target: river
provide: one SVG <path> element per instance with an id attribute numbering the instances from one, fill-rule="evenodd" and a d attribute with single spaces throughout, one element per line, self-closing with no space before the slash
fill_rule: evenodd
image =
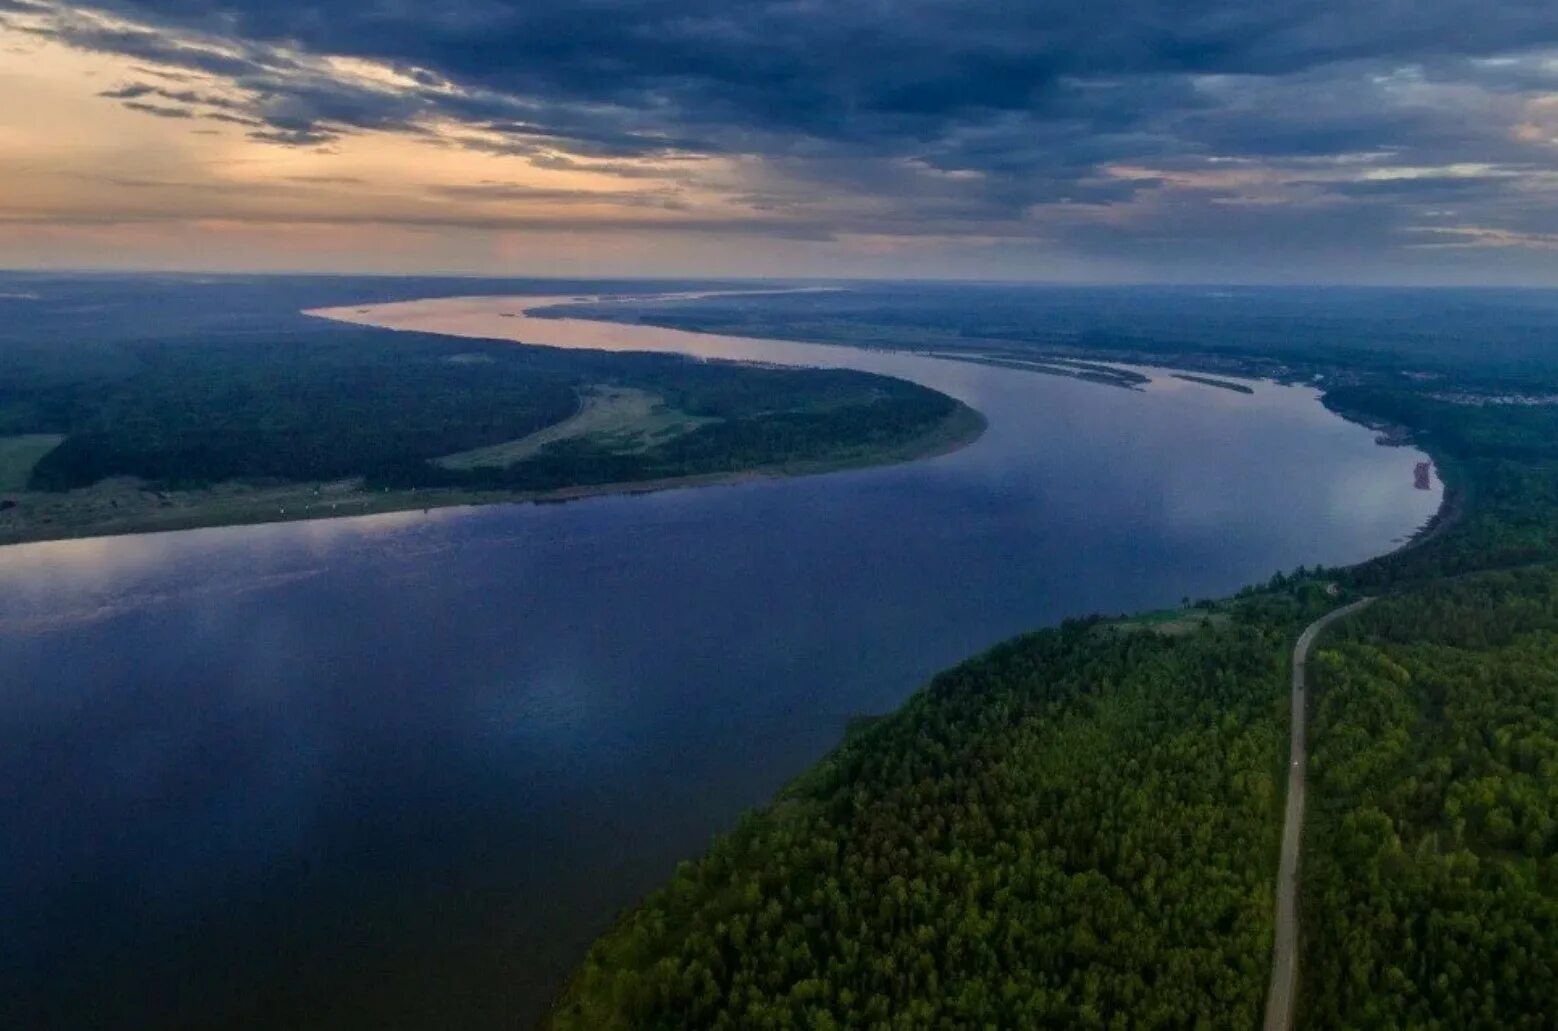
<path id="1" fill-rule="evenodd" d="M 574 347 L 661 351 L 886 372 L 948 392 L 988 416 L 988 433 L 962 451 L 899 466 L 544 505 L 510 505 L 35 544 L 0 549 L 0 785 L 0 927 L 0 1025 L 49 1027 L 509 1027 L 532 1022 L 592 937 L 711 838 L 837 743 L 850 717 L 890 711 L 932 673 L 1008 636 L 1082 613 L 1130 611 L 1220 594 L 1300 564 L 1353 562 L 1387 550 L 1434 513 L 1440 491 L 1414 488 L 1415 449 L 1377 446 L 1372 432 L 1325 411 L 1314 388 L 1255 382 L 1250 395 L 1155 374 L 1144 390 L 893 352 L 764 341 L 524 314 L 538 299 L 471 298 L 334 309 L 333 316 L 364 323 Z"/>

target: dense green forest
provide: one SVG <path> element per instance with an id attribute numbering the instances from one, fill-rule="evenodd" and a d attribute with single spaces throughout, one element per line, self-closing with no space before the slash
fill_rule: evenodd
<path id="1" fill-rule="evenodd" d="M 827 459 L 837 452 L 902 443 L 928 431 L 957 410 L 952 399 L 910 383 L 852 372 L 763 368 L 650 355 L 606 355 L 356 331 L 306 341 L 252 342 L 228 348 L 138 346 L 121 376 L 104 378 L 98 365 L 50 371 L 24 362 L 14 349 L 0 352 L 2 434 L 61 433 L 67 438 L 34 467 L 30 486 L 47 491 L 84 487 L 110 476 L 136 476 L 166 487 L 199 486 L 241 477 L 312 481 L 355 476 L 402 487 L 461 486 L 538 489 L 616 479 L 639 479 Z M 598 445 L 560 443 L 518 466 L 461 472 L 430 465 L 432 458 L 521 437 L 566 418 L 578 407 L 578 391 L 599 384 L 619 384 L 653 392 L 677 409 L 715 421 L 642 453 L 619 454 Z"/>
<path id="2" fill-rule="evenodd" d="M 473 501 L 476 492 L 543 492 L 583 486 L 715 475 L 751 469 L 792 472 L 909 456 L 976 436 L 983 424 L 973 411 L 940 393 L 904 381 L 844 370 L 781 369 L 652 354 L 575 351 L 345 327 L 308 319 L 202 334 L 198 328 L 157 335 L 128 314 L 116 332 L 82 327 L 71 306 L 28 308 L 37 335 L 0 333 L 0 445 L 28 467 L 5 468 L 2 538 L 22 539 L 43 528 L 23 525 L 36 509 L 74 532 L 91 532 L 121 497 L 84 497 L 78 514 L 45 497 L 129 477 L 167 504 L 164 491 L 198 491 L 218 485 L 355 483 L 360 494 L 418 490 L 417 505 L 436 503 L 438 489 L 452 500 Z M 575 416 L 589 395 L 610 388 L 628 388 L 676 417 L 658 421 L 685 431 L 636 436 L 630 424 L 613 437 L 582 435 L 553 440 L 511 463 L 456 468 L 438 459 L 523 438 Z M 199 498 L 186 508 L 199 521 Z"/>
<path id="3" fill-rule="evenodd" d="M 751 816 L 596 945 L 553 1019 L 559 1028 L 1084 1027 L 1113 1027 L 1127 1013 L 1138 1027 L 1250 1025 L 1262 1007 L 1267 976 L 1277 807 L 1281 796 L 1285 647 L 1291 631 L 1328 605 L 1323 592 L 1283 593 L 1232 604 L 1195 633 L 1171 635 L 1087 619 L 1016 640 L 940 676 L 895 715 L 860 732 L 764 811 Z"/>
<path id="4" fill-rule="evenodd" d="M 1413 546 L 1345 571 L 1300 571 L 1166 619 L 1079 620 L 1015 640 L 938 677 L 897 712 L 852 732 L 838 750 L 620 920 L 585 957 L 550 1017 L 556 1028 L 1250 1027 L 1258 1021 L 1269 973 L 1273 886 L 1287 759 L 1287 663 L 1293 639 L 1313 617 L 1359 594 L 1382 600 L 1328 632 L 1313 659 L 1312 776 L 1304 853 L 1300 1023 L 1321 1028 L 1549 1027 L 1558 978 L 1558 368 L 1545 295 L 1262 294 L 1245 303 L 1147 291 L 969 295 L 918 288 L 715 300 L 667 313 L 659 305 L 618 305 L 612 316 L 761 335 L 975 352 L 975 360 L 1151 360 L 1210 375 L 1266 374 L 1323 385 L 1328 406 L 1430 450 L 1449 489 L 1441 522 Z M 0 436 L 19 444 L 0 454 L 0 473 L 46 496 L 123 475 L 163 491 L 247 479 L 306 482 L 351 477 L 380 490 L 525 490 L 879 456 L 968 414 L 943 396 L 881 377 L 738 367 L 659 356 L 570 352 L 270 320 L 226 313 L 166 336 L 92 334 L 99 310 L 77 305 L 52 340 L 0 333 Z M 451 466 L 438 459 L 522 438 L 571 416 L 602 385 L 644 391 L 684 418 L 687 431 L 625 447 L 587 436 L 556 440 L 508 466 Z M 182 282 L 168 292 L 169 315 L 190 296 Z"/>
<path id="5" fill-rule="evenodd" d="M 1418 386 L 1518 386 L 1550 381 L 1554 367 L 1552 344 L 1558 325 L 1558 292 L 1533 290 L 1424 290 L 1379 288 L 1071 286 L 858 283 L 841 290 L 766 295 L 733 293 L 674 302 L 651 298 L 556 310 L 601 319 L 642 322 L 689 330 L 901 349 L 1131 359 L 1147 364 L 1304 378 L 1320 372 L 1339 382 L 1411 371 Z"/>
<path id="6" fill-rule="evenodd" d="M 1269 975 L 1274 878 L 1286 757 L 1287 660 L 1294 637 L 1314 615 L 1362 593 L 1384 599 L 1322 639 L 1313 667 L 1318 700 L 1310 734 L 1313 769 L 1304 856 L 1300 1023 L 1316 1027 L 1548 1027 L 1558 992 L 1558 430 L 1558 355 L 1519 340 L 1485 362 L 1473 342 L 1433 339 L 1412 350 L 1421 365 L 1405 370 L 1394 346 L 1334 345 L 1309 350 L 1153 345 L 1188 368 L 1322 378 L 1330 406 L 1431 450 L 1449 489 L 1440 522 L 1415 545 L 1347 571 L 1301 571 L 1165 623 L 1078 621 L 1014 641 L 937 678 L 896 713 L 877 721 L 711 848 L 597 941 L 550 1015 L 554 1028 L 1251 1027 L 1258 1023 Z M 682 327 L 781 333 L 785 319 L 756 302 L 730 303 L 705 327 L 683 313 Z M 888 341 L 895 324 L 863 317 L 840 339 Z M 1130 361 L 1146 349 L 1098 336 L 1086 353 Z M 816 334 L 847 320 L 809 322 Z"/>
<path id="7" fill-rule="evenodd" d="M 1307 983 L 1300 995 L 1308 1026 L 1331 1028 L 1550 1028 L 1558 992 L 1558 568 L 1536 567 L 1439 582 L 1382 600 L 1345 629 L 1315 665 L 1316 691 L 1304 884 Z"/>

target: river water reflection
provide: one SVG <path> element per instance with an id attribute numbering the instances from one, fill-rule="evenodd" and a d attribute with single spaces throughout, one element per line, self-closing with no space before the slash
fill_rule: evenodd
<path id="1" fill-rule="evenodd" d="M 1158 375 L 1144 391 L 917 356 L 524 316 L 535 300 L 481 298 L 342 309 L 335 314 L 369 323 L 565 346 L 649 350 L 866 369 L 915 379 L 965 400 L 990 418 L 986 436 L 955 454 L 895 467 L 548 505 L 511 505 L 0 548 L 0 884 L 0 1024 L 7 1026 L 505 1027 L 532 1021 L 584 946 L 617 913 L 835 743 L 851 715 L 888 711 L 933 672 L 1011 634 L 1093 611 L 1120 612 L 1221 593 L 1301 563 L 1345 564 L 1386 550 L 1432 515 L 1439 491 L 1414 489 L 1414 450 L 1376 446 L 1373 433 L 1324 411 L 1312 389 L 1257 383 L 1249 395 Z"/>

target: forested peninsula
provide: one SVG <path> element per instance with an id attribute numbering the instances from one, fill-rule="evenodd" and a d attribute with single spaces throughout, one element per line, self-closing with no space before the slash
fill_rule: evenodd
<path id="1" fill-rule="evenodd" d="M 1311 772 L 1301 880 L 1300 1027 L 1547 1027 L 1558 979 L 1558 407 L 1526 401 L 1558 392 L 1558 365 L 1538 346 L 1508 362 L 1489 362 L 1470 341 L 1424 350 L 1411 368 L 1378 354 L 1154 346 L 1153 355 L 1204 372 L 1269 372 L 1327 383 L 1326 404 L 1431 451 L 1447 484 L 1446 508 L 1414 545 L 1349 570 L 1301 569 L 1230 597 L 1147 618 L 1084 618 L 1014 640 L 937 677 L 894 714 L 871 722 L 622 919 L 592 947 L 548 1016 L 551 1028 L 1249 1027 L 1259 1022 L 1270 972 L 1274 887 L 1287 761 L 1288 655 L 1299 632 L 1318 615 L 1360 596 L 1381 600 L 1327 632 L 1312 655 Z M 731 333 L 783 317 L 750 302 L 738 318 L 727 305 L 709 327 Z M 1147 347 L 1069 342 L 1062 354 L 1140 360 Z M 841 335 L 856 343 L 886 330 L 860 315 Z M 676 311 L 679 328 L 698 328 L 697 312 Z M 1001 346 L 1042 354 L 1042 346 L 1005 340 Z"/>
<path id="2" fill-rule="evenodd" d="M 984 432 L 982 416 L 946 395 L 902 380 L 846 370 L 789 369 L 658 354 L 579 351 L 333 325 L 319 320 L 236 319 L 183 329 L 148 305 L 143 325 L 132 301 L 112 325 L 80 326 L 73 299 L 58 288 L 57 309 L 41 299 L 27 304 L 27 320 L 0 333 L 0 544 L 40 539 L 357 514 L 699 484 L 749 476 L 795 475 L 916 458 L 960 447 Z"/>

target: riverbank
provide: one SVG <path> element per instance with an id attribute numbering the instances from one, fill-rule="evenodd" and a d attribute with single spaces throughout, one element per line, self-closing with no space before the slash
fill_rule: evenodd
<path id="1" fill-rule="evenodd" d="M 0 551 L 7 670 L 34 718 L 13 722 L 0 754 L 46 754 L 78 774 L 28 796 L 18 826 L 81 812 L 78 837 L 20 833 L 11 869 L 33 877 L 18 952 L 62 958 L 29 975 L 30 994 L 79 1023 L 108 1004 L 165 1025 L 164 1000 L 205 985 L 188 1023 L 238 1028 L 259 1007 L 276 1027 L 340 1022 L 511 1027 L 538 1019 L 591 940 L 727 827 L 827 754 L 853 714 L 891 711 L 938 670 L 1020 632 L 1091 611 L 1139 611 L 1227 592 L 1303 562 L 1338 565 L 1380 552 L 1428 519 L 1437 496 L 1412 489 L 1413 451 L 1377 447 L 1373 432 L 1333 419 L 1310 391 L 1255 383 L 1255 398 L 1153 375 L 1140 391 L 901 353 L 770 343 L 556 319 L 526 320 L 515 298 L 421 304 L 428 335 L 443 311 L 492 312 L 467 341 L 297 323 L 301 348 L 328 347 L 345 364 L 362 352 L 433 374 L 450 368 L 479 386 L 506 365 L 580 368 L 580 385 L 633 383 L 601 370 L 634 364 L 673 375 L 743 371 L 683 357 L 742 358 L 758 367 L 848 368 L 932 388 L 989 416 L 979 443 L 938 460 L 850 475 L 578 505 L 523 504 L 443 518 L 434 513 L 205 533 L 172 533 Z M 1137 701 L 1216 729 L 1195 707 L 1227 686 L 1194 666 L 1175 673 L 1168 696 L 1149 683 L 1113 708 L 1127 733 L 1077 745 L 1108 769 L 1127 767 Z M 1165 633 L 1092 635 L 1078 647 L 1180 654 Z M 170 928 L 125 966 L 118 921 Z M 143 811 L 123 798 L 166 798 L 167 783 L 192 784 L 201 804 Z M 947 769 L 975 770 L 1023 742 L 995 740 Z M 90 922 L 47 918 L 73 905 L 84 885 L 99 899 Z M 661 380 L 658 393 L 672 413 L 712 414 Z M 346 506 L 352 483 L 330 497 L 293 493 L 285 506 Z M 356 425 L 396 426 L 395 407 L 363 391 L 378 413 Z M 896 731 L 892 717 L 855 730 L 862 743 Z M 310 956 L 305 991 L 285 956 Z M 1276 754 L 1255 741 L 1216 756 Z M 994 704 L 993 729 L 1022 717 Z M 224 835 L 210 837 L 213 810 L 224 812 Z M 371 943 L 338 929 L 375 926 Z M 521 451 L 528 426 L 502 433 Z M 990 799 L 1040 797 L 1022 786 Z M 190 929 L 186 912 L 219 915 Z M 605 348 L 672 354 L 603 356 Z M 1252 662 L 1264 653 L 1226 640 Z M 446 456 L 481 442 L 451 440 Z M 247 368 L 253 345 L 232 344 Z M 911 740 L 907 759 L 933 754 Z"/>
<path id="2" fill-rule="evenodd" d="M 360 478 L 327 482 L 254 484 L 231 482 L 192 490 L 163 490 L 131 478 L 112 478 L 86 488 L 60 492 L 20 491 L 4 495 L 8 505 L 0 510 L 0 546 L 45 541 L 174 531 L 213 527 L 355 517 L 396 512 L 525 503 L 557 503 L 616 494 L 635 494 L 821 474 L 896 464 L 947 455 L 978 441 L 988 427 L 983 414 L 961 403 L 931 431 L 892 447 L 845 450 L 830 458 L 687 476 L 579 485 L 540 491 L 433 489 L 372 489 Z"/>

